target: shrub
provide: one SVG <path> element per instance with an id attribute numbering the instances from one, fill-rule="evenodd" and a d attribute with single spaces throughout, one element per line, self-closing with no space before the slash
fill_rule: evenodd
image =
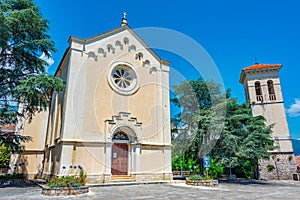
<path id="1" fill-rule="evenodd" d="M 218 165 L 214 159 L 211 159 L 210 167 L 208 171 L 208 176 L 209 174 L 212 178 L 216 178 L 220 176 L 220 174 L 223 174 L 224 172 L 224 168 Z"/>
<path id="2" fill-rule="evenodd" d="M 12 174 L 8 174 L 2 175 L 1 174 L 0 179 L 6 179 L 4 180 L 13 179 L 25 179 L 25 175 L 22 173 L 14 173 Z"/>
<path id="3" fill-rule="evenodd" d="M 275 168 L 275 166 L 270 164 L 266 166 L 268 167 L 267 168 L 269 172 L 274 170 Z"/>
<path id="4" fill-rule="evenodd" d="M 192 180 L 203 180 L 203 177 L 201 175 L 197 174 L 193 174 L 189 176 L 189 179 Z"/>
<path id="5" fill-rule="evenodd" d="M 214 179 L 210 176 L 202 176 L 198 174 L 193 174 L 189 176 L 189 180 L 212 180 Z"/>
<path id="6" fill-rule="evenodd" d="M 9 166 L 10 158 L 10 148 L 9 148 L 2 144 L 1 146 L 0 144 L 0 168 L 5 168 L 8 164 Z"/>

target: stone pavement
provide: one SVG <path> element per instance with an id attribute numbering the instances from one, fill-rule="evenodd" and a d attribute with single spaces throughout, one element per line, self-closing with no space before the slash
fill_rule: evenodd
<path id="1" fill-rule="evenodd" d="M 292 181 L 245 181 L 238 183 L 220 183 L 219 187 L 215 188 L 210 188 L 184 185 L 186 184 L 184 182 L 180 182 L 168 184 L 155 184 L 133 185 L 98 187 L 90 187 L 90 193 L 76 196 L 56 197 L 50 197 L 41 195 L 41 188 L 32 184 L 28 184 L 25 186 L 0 187 L 0 199 L 26 200 L 27 199 L 41 199 L 45 200 L 52 199 L 79 199 L 83 200 L 88 199 L 120 199 L 124 200 L 129 199 L 194 199 L 245 199 L 249 200 L 254 199 L 266 200 L 289 199 L 300 199 L 300 182 Z"/>

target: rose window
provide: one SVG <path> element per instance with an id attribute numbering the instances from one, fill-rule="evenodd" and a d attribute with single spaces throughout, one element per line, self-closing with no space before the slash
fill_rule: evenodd
<path id="1" fill-rule="evenodd" d="M 139 86 L 139 82 L 135 69 L 135 67 L 128 63 L 122 62 L 117 62 L 110 66 L 108 77 L 108 81 L 112 89 L 116 92 L 123 95 L 130 95 L 134 93 L 138 90 Z"/>
<path id="2" fill-rule="evenodd" d="M 122 88 L 126 88 L 129 87 L 133 79 L 130 74 L 126 69 L 116 69 L 113 75 L 114 83 L 118 86 Z"/>

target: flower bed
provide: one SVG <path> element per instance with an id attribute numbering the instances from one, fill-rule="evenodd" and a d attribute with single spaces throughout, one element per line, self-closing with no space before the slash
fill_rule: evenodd
<path id="1" fill-rule="evenodd" d="M 89 192 L 89 187 L 85 186 L 86 180 L 86 175 L 83 169 L 79 164 L 78 168 L 77 166 L 72 166 L 71 164 L 69 172 L 75 172 L 75 175 L 66 175 L 59 177 L 55 177 L 49 180 L 47 187 L 43 187 L 42 189 L 42 193 L 43 195 L 54 196 L 75 195 L 82 194 Z M 63 166 L 63 170 L 67 169 L 65 168 L 67 167 Z"/>
<path id="2" fill-rule="evenodd" d="M 201 177 L 203 176 L 197 174 L 193 174 L 189 176 L 190 177 L 186 179 L 186 184 L 190 185 L 201 186 L 216 187 L 218 186 L 218 182 L 217 180 L 213 180 L 212 177 L 208 176 Z"/>

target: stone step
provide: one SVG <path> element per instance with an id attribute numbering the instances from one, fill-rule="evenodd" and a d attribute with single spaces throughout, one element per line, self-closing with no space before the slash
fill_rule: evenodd
<path id="1" fill-rule="evenodd" d="M 132 176 L 126 175 L 119 175 L 117 176 L 113 176 L 111 177 L 111 181 L 135 181 Z"/>

